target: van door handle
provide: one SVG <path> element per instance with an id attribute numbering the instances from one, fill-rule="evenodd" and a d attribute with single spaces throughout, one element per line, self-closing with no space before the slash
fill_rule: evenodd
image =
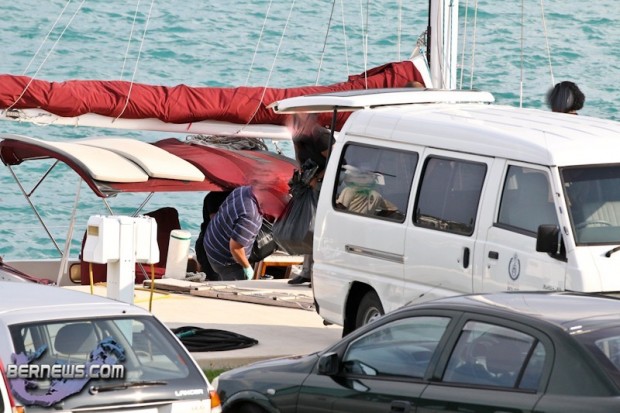
<path id="1" fill-rule="evenodd" d="M 411 403 L 407 401 L 403 401 L 397 400 L 391 403 L 390 409 L 390 413 L 409 413 L 411 410 Z"/>
<path id="2" fill-rule="evenodd" d="M 464 248 L 463 257 L 463 266 L 465 269 L 468 268 L 470 259 L 470 249 L 467 247 Z"/>
<path id="3" fill-rule="evenodd" d="M 495 251 L 489 251 L 488 256 L 491 259 L 498 259 L 499 257 L 499 253 Z"/>

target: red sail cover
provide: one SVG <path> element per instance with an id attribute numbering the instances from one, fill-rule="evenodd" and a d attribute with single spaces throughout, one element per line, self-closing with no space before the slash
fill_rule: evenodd
<path id="1" fill-rule="evenodd" d="M 26 76 L 0 75 L 0 108 L 26 109 L 39 108 L 62 117 L 73 117 L 91 113 L 117 118 L 139 119 L 156 118 L 168 123 L 188 123 L 206 120 L 230 122 L 240 124 L 267 124 L 286 125 L 289 117 L 276 114 L 266 107 L 273 102 L 292 97 L 304 95 L 361 89 L 406 87 L 409 82 L 415 81 L 424 83 L 421 75 L 410 60 L 386 64 L 358 75 L 353 75 L 345 82 L 324 86 L 311 86 L 290 88 L 238 87 L 190 87 L 182 84 L 173 87 L 157 86 L 119 81 L 74 80 L 62 82 L 51 82 L 34 79 Z M 331 114 L 325 114 L 319 117 L 320 124 L 329 125 L 331 121 Z M 343 114 L 338 120 L 338 130 L 348 114 Z M 130 98 L 126 108 L 127 97 L 130 92 Z"/>

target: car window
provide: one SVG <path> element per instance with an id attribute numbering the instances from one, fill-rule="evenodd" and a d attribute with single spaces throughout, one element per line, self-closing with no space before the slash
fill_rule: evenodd
<path id="1" fill-rule="evenodd" d="M 448 325 L 450 318 L 442 317 L 421 316 L 398 320 L 382 326 L 364 335 L 351 343 L 343 358 L 344 373 L 369 376 L 397 376 L 419 378 L 423 377 L 432 356 Z"/>
<path id="2" fill-rule="evenodd" d="M 545 348 L 534 337 L 512 329 L 485 323 L 471 321 L 465 325 L 453 350 L 443 376 L 443 382 L 535 390 L 538 387 L 545 359 Z"/>
<path id="3" fill-rule="evenodd" d="M 418 158 L 417 153 L 383 148 L 349 144 L 344 149 L 340 165 L 334 197 L 334 208 L 344 212 L 367 216 L 375 219 L 379 218 L 402 222 L 406 213 L 413 178 Z"/>
<path id="4" fill-rule="evenodd" d="M 518 386 L 519 389 L 530 390 L 534 390 L 538 389 L 541 379 L 546 356 L 544 345 L 540 342 L 538 342 L 526 366 Z"/>
<path id="5" fill-rule="evenodd" d="M 540 224 L 558 225 L 558 219 L 556 214 L 547 174 L 542 171 L 513 165 L 508 168 L 503 188 L 498 220 L 499 224 L 525 231 L 532 234 L 536 233 Z"/>
<path id="6" fill-rule="evenodd" d="M 605 327 L 589 328 L 589 326 L 581 326 L 581 329 L 575 329 L 572 333 L 573 337 L 587 348 L 594 357 L 597 358 L 605 370 L 609 373 L 611 378 L 620 386 L 620 327 L 613 326 L 609 327 Z"/>
<path id="7" fill-rule="evenodd" d="M 91 353 L 95 352 L 113 342 L 115 347 L 111 350 L 122 352 L 124 360 L 120 361 L 120 353 L 116 356 L 124 367 L 125 378 L 132 380 L 161 380 L 187 377 L 188 369 L 185 363 L 180 362 L 179 355 L 171 341 L 152 320 L 147 317 L 132 319 L 112 319 L 76 320 L 57 322 L 36 323 L 11 327 L 13 341 L 17 352 L 30 356 L 40 352 L 40 356 L 32 360 L 29 364 L 58 364 L 75 365 L 92 361 Z"/>
<path id="8" fill-rule="evenodd" d="M 414 223 L 418 226 L 465 235 L 471 235 L 474 229 L 482 187 L 486 173 L 486 165 L 481 163 L 452 159 L 429 157 L 426 162 L 420 186 L 414 219 Z"/>

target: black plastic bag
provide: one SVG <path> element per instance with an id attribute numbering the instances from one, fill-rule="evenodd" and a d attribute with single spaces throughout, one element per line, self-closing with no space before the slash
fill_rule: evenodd
<path id="1" fill-rule="evenodd" d="M 214 329 L 207 329 L 191 326 L 185 326 L 177 328 L 171 330 L 190 352 L 224 351 L 245 348 L 258 344 L 258 340 L 236 333 L 224 330 Z"/>
<path id="2" fill-rule="evenodd" d="M 277 246 L 273 234 L 273 224 L 263 218 L 263 221 L 260 229 L 252 248 L 251 254 L 249 260 L 252 264 L 261 261 L 275 252 Z"/>
<path id="3" fill-rule="evenodd" d="M 311 254 L 312 250 L 314 230 L 314 220 L 317 203 L 317 197 L 313 189 L 306 185 L 298 185 L 291 191 L 293 195 L 286 206 L 280 217 L 273 225 L 273 236 L 278 246 L 289 254 L 298 255 Z"/>

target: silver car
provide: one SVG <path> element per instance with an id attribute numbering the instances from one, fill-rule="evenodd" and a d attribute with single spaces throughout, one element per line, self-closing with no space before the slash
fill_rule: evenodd
<path id="1" fill-rule="evenodd" d="M 218 398 L 204 374 L 174 334 L 149 312 L 137 306 L 59 287 L 17 282 L 0 282 L 0 413 L 15 411 L 27 412 L 112 411 L 155 413 L 193 412 L 217 413 L 221 411 Z"/>

